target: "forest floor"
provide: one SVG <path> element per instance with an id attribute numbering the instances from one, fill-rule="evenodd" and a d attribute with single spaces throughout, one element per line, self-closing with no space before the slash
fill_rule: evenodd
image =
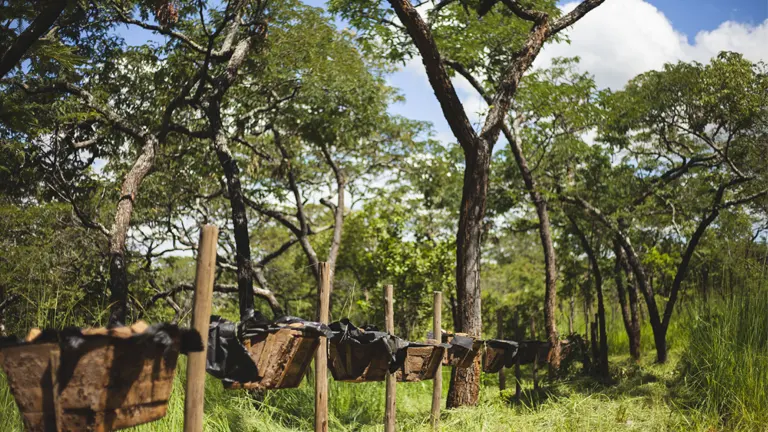
<path id="1" fill-rule="evenodd" d="M 498 392 L 498 375 L 484 374 L 480 402 L 477 407 L 443 411 L 439 430 L 468 432 L 481 431 L 617 431 L 718 430 L 713 419 L 708 419 L 697 411 L 686 408 L 680 390 L 679 354 L 673 352 L 670 361 L 664 365 L 654 364 L 651 352 L 637 365 L 625 357 L 611 357 L 613 382 L 603 384 L 577 372 L 555 383 L 542 380 L 542 389 L 537 393 L 532 391 L 529 371 L 524 370 L 524 396 L 520 402 L 514 400 L 514 381 L 511 370 L 507 370 L 507 383 L 513 388 Z M 306 380 L 299 389 L 270 392 L 259 396 L 240 391 L 224 391 L 219 383 L 209 377 L 206 391 L 206 431 L 276 431 L 311 431 L 313 423 L 313 389 Z M 330 431 L 377 431 L 383 429 L 384 383 L 349 384 L 332 382 L 330 386 Z M 399 431 L 430 431 L 429 421 L 432 381 L 418 383 L 404 383 L 397 386 L 397 418 Z M 160 421 L 135 428 L 135 432 L 174 432 L 183 430 L 183 370 L 180 370 L 167 416 Z M 4 424 L 3 431 L 22 431 L 20 418 L 4 381 L 0 376 L 0 416 Z M 445 394 L 450 377 L 450 368 L 444 368 Z"/>

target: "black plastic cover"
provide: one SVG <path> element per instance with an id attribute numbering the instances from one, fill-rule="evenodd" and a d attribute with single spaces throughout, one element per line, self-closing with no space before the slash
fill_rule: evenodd
<path id="1" fill-rule="evenodd" d="M 328 326 L 317 322 L 307 321 L 297 317 L 285 316 L 270 322 L 258 311 L 251 314 L 238 325 L 219 316 L 211 316 L 208 338 L 208 347 L 206 363 L 206 371 L 226 384 L 238 382 L 253 382 L 258 380 L 258 369 L 247 350 L 241 341 L 250 338 L 263 334 L 276 332 L 287 325 L 295 323 L 301 323 L 303 327 L 297 329 L 309 334 L 324 337 L 329 337 L 333 334 Z"/>
<path id="2" fill-rule="evenodd" d="M 517 342 L 513 341 L 493 339 L 491 340 L 485 340 L 486 345 L 490 347 L 495 349 L 499 349 L 503 350 L 504 354 L 504 359 L 503 364 L 506 369 L 512 366 L 516 363 L 519 346 Z"/>

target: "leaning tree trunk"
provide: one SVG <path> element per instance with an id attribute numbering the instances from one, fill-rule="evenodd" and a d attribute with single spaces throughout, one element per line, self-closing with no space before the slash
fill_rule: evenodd
<path id="1" fill-rule="evenodd" d="M 212 101 L 212 105 L 209 109 L 209 117 L 211 130 L 214 134 L 214 147 L 220 164 L 225 175 L 227 188 L 232 214 L 233 229 L 235 241 L 238 292 L 239 298 L 239 308 L 241 320 L 247 318 L 253 309 L 253 275 L 247 214 L 245 200 L 243 196 L 239 168 L 230 151 L 223 128 L 218 103 Z"/>
<path id="2" fill-rule="evenodd" d="M 544 254 L 545 264 L 545 301 L 544 305 L 545 325 L 548 341 L 552 347 L 549 357 L 550 370 L 553 376 L 557 374 L 560 364 L 560 347 L 556 319 L 556 282 L 557 278 L 556 253 L 554 248 L 547 202 L 538 191 L 535 180 L 525 158 L 520 141 L 517 135 L 513 135 L 505 125 L 502 130 L 508 141 L 524 181 L 525 187 L 535 207 L 539 222 L 539 234 Z"/>
<path id="3" fill-rule="evenodd" d="M 465 151 L 466 164 L 457 238 L 457 320 L 454 324 L 457 330 L 479 338 L 482 331 L 481 308 L 480 275 L 481 243 L 490 169 L 491 146 L 481 140 L 474 150 Z M 480 364 L 479 356 L 471 368 L 453 368 L 447 400 L 447 408 L 477 404 L 479 394 Z"/>
<path id="4" fill-rule="evenodd" d="M 158 142 L 155 136 L 147 134 L 144 138 L 144 143 L 139 156 L 126 176 L 122 184 L 114 222 L 109 234 L 110 310 L 109 326 L 121 325 L 125 323 L 127 312 L 128 284 L 127 265 L 125 257 L 125 249 L 127 234 L 137 194 L 142 181 L 151 169 L 154 163 Z"/>

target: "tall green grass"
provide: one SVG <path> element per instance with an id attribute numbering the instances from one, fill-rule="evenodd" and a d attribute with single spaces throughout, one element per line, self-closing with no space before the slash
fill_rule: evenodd
<path id="1" fill-rule="evenodd" d="M 720 307 L 704 307 L 690 333 L 687 350 L 682 359 L 685 389 L 692 406 L 718 419 L 725 428 L 735 430 L 768 430 L 768 286 L 764 285 L 759 288 L 726 300 Z"/>
<path id="2" fill-rule="evenodd" d="M 708 425 L 678 409 L 668 401 L 668 387 L 675 377 L 673 364 L 656 365 L 649 361 L 647 366 L 628 362 L 620 367 L 629 371 L 614 387 L 597 384 L 587 377 L 574 377 L 555 383 L 543 383 L 544 391 L 532 392 L 529 369 L 524 370 L 524 396 L 522 402 L 515 402 L 511 396 L 514 390 L 499 393 L 497 375 L 484 374 L 479 406 L 442 411 L 440 431 L 483 432 L 532 431 L 706 431 Z M 206 381 L 205 431 L 218 432 L 280 432 L 313 430 L 314 391 L 311 380 L 305 380 L 299 388 L 269 392 L 260 395 L 242 391 L 226 391 L 216 379 L 208 377 Z M 384 383 L 369 383 L 355 384 L 330 381 L 329 408 L 330 430 L 344 432 L 371 432 L 383 430 L 384 402 Z M 397 388 L 397 422 L 399 431 L 431 432 L 429 421 L 432 381 L 417 383 L 398 383 Z M 167 416 L 156 422 L 136 427 L 131 432 L 176 432 L 182 430 L 183 410 L 184 365 L 180 364 Z M 0 416 L 3 420 L 3 432 L 22 432 L 15 405 L 4 382 L 0 381 Z M 451 369 L 444 367 L 444 403 Z M 508 371 L 508 384 L 513 385 L 512 372 Z"/>

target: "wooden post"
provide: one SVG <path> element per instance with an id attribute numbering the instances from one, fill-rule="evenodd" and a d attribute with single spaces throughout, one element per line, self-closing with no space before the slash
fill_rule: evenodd
<path id="1" fill-rule="evenodd" d="M 328 432 L 328 380 L 327 375 L 328 371 L 327 364 L 327 339 L 321 336 L 319 346 L 315 355 L 315 432 Z M 320 277 L 318 307 L 318 319 L 320 323 L 329 324 L 329 318 L 330 283 L 331 271 L 328 263 L 323 262 L 319 264 L 319 271 Z"/>
<path id="2" fill-rule="evenodd" d="M 184 432 L 203 432 L 206 353 L 211 311 L 217 252 L 218 227 L 213 225 L 206 225 L 202 228 L 199 242 L 193 303 L 192 328 L 200 333 L 203 343 L 203 352 L 188 353 L 184 419 Z"/>
<path id="3" fill-rule="evenodd" d="M 432 410 L 431 415 L 432 425 L 433 429 L 437 430 L 439 424 L 441 400 L 442 398 L 442 365 L 439 365 L 435 374 L 433 381 Z M 433 337 L 438 343 L 442 343 L 442 325 L 441 321 L 442 301 L 442 292 L 436 290 L 434 293 L 433 318 Z"/>
<path id="4" fill-rule="evenodd" d="M 537 349 L 534 357 L 533 370 L 532 374 L 533 376 L 534 387 L 534 391 L 538 391 L 539 386 L 538 385 L 538 364 L 539 360 L 538 355 L 538 349 Z M 531 339 L 536 341 L 536 333 L 535 320 L 532 314 L 530 320 Z"/>
<path id="5" fill-rule="evenodd" d="M 395 403 L 396 399 L 396 378 L 395 374 L 386 374 L 386 380 L 385 413 L 385 423 L 384 432 L 394 432 L 396 421 Z M 393 293 L 393 285 L 385 285 L 385 325 L 387 333 L 394 334 L 394 329 Z"/>
<path id="6" fill-rule="evenodd" d="M 515 368 L 515 398 L 519 401 L 521 397 L 521 380 L 520 359 L 521 357 L 519 353 L 516 357 Z M 522 327 L 519 320 L 519 311 L 515 310 L 514 317 L 515 338 L 516 338 L 518 343 L 521 343 L 523 339 L 523 332 L 521 331 Z"/>
<path id="7" fill-rule="evenodd" d="M 503 314 L 501 309 L 497 309 L 497 339 L 502 340 L 504 336 L 503 327 Z M 506 381 L 505 370 L 503 366 L 499 372 L 499 377 L 498 375 L 499 383 L 499 388 L 500 392 L 506 389 Z"/>

